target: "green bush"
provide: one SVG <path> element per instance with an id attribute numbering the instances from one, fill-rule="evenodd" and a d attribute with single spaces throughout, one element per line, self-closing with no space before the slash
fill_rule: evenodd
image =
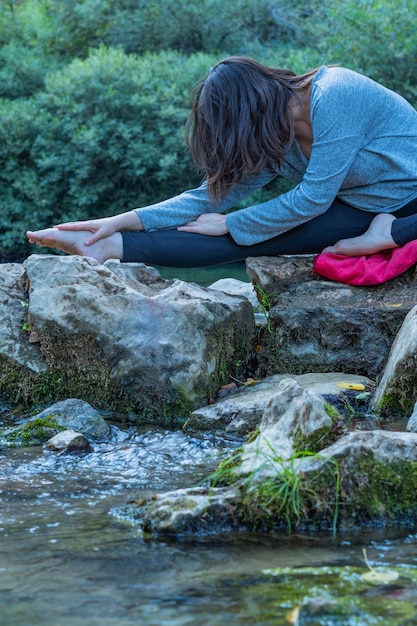
<path id="1" fill-rule="evenodd" d="M 46 57 L 40 49 L 33 49 L 20 42 L 14 40 L 0 48 L 0 97 L 13 99 L 23 97 L 28 97 L 45 88 L 45 80 L 47 73 L 53 69 L 56 65 L 54 59 Z"/>
<path id="2" fill-rule="evenodd" d="M 403 95 L 417 106 L 417 32 L 415 27 L 417 15 L 415 0 L 342 0 L 326 0 L 324 4 L 318 2 L 314 15 L 310 20 L 310 32 L 316 32 L 316 47 L 326 63 L 338 63 L 370 76 L 379 82 Z"/>
<path id="3" fill-rule="evenodd" d="M 42 128 L 42 118 L 38 105 L 32 100 L 0 100 L 0 248 L 2 260 L 13 260 L 23 254 L 25 247 L 25 231 L 32 219 L 48 218 L 42 195 L 38 174 L 34 165 L 32 154 L 33 146 Z"/>
<path id="4" fill-rule="evenodd" d="M 51 37 L 51 25 L 47 15 L 45 3 L 38 0 L 31 2 L 16 3 L 11 0 L 7 3 L 0 3 L 0 97 L 12 98 L 27 97 L 44 88 L 46 74 L 59 66 L 59 59 L 49 50 L 49 44 Z"/>
<path id="5" fill-rule="evenodd" d="M 38 228 L 69 219 L 81 219 L 116 213 L 161 200 L 198 183 L 200 178 L 191 162 L 183 137 L 184 125 L 189 110 L 191 87 L 213 62 L 213 58 L 201 54 L 186 58 L 174 51 L 140 57 L 126 54 L 120 50 L 100 48 L 84 60 L 75 61 L 63 70 L 48 77 L 45 90 L 31 99 L 13 102 L 3 100 L 0 104 L 0 205 L 3 219 L 0 234 L 3 258 L 19 247 L 22 253 L 28 250 L 21 240 L 26 228 Z"/>
<path id="6" fill-rule="evenodd" d="M 144 0 L 55 0 L 49 3 L 49 12 L 59 36 L 54 40 L 60 51 L 78 56 L 85 56 L 90 48 L 102 44 L 113 47 L 119 47 L 129 53 L 143 53 L 171 49 L 187 54 L 202 52 L 219 54 L 244 51 L 247 44 L 256 40 L 262 42 L 293 37 L 296 29 L 283 3 L 277 4 L 276 0 L 235 0 L 226 4 L 223 0 L 200 0 L 197 4 L 186 0 L 160 0 L 152 2 Z"/>

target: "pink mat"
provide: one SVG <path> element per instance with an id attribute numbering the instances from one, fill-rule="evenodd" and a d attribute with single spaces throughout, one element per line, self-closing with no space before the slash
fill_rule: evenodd
<path id="1" fill-rule="evenodd" d="M 313 267 L 315 273 L 331 280 L 353 285 L 376 285 L 381 284 L 399 275 L 417 263 L 417 240 L 414 240 L 401 247 L 381 251 L 373 254 L 356 257 L 352 257 L 330 253 L 322 253 L 315 257 Z"/>

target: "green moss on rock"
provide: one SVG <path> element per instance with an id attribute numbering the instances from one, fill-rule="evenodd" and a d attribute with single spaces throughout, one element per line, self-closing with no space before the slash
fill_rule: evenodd
<path id="1" fill-rule="evenodd" d="M 415 381 L 410 381 L 409 392 L 405 391 L 404 387 L 407 387 L 406 382 L 401 379 L 397 379 L 398 387 L 389 387 L 374 408 L 376 412 L 390 421 L 394 421 L 402 417 L 411 415 L 413 411 L 417 395 L 417 391 L 415 388 Z"/>
<path id="2" fill-rule="evenodd" d="M 339 472 L 337 463 L 333 459 L 329 459 L 313 472 L 306 473 L 298 470 L 296 462 L 300 457 L 299 453 L 283 464 L 282 470 L 277 471 L 276 475 L 253 483 L 244 495 L 242 500 L 243 516 L 245 523 L 255 530 L 281 530 L 285 529 L 289 532 L 298 528 L 332 529 L 335 534 L 338 517 L 339 487 Z M 319 459 L 319 455 L 305 453 L 308 456 Z"/>
<path id="3" fill-rule="evenodd" d="M 350 517 L 360 523 L 365 523 L 369 521 L 387 525 L 391 522 L 406 522 L 410 520 L 414 520 L 417 513 L 417 462 L 406 461 L 376 462 L 373 456 L 369 455 L 357 465 L 356 473 L 346 476 L 342 482 L 342 490 L 346 495 L 343 509 L 346 513 L 350 511 Z"/>
<path id="4" fill-rule="evenodd" d="M 79 398 L 98 408 L 131 415 L 137 421 L 145 422 L 149 421 L 171 426 L 182 425 L 186 418 L 195 407 L 187 396 L 187 392 L 181 388 L 167 390 L 144 384 L 137 380 L 124 380 L 112 379 L 109 372 L 101 367 L 101 364 L 92 365 L 81 371 L 75 368 L 62 370 L 52 369 L 38 373 L 0 360 L 0 394 L 12 409 L 31 410 L 41 408 L 68 398 Z"/>
<path id="5" fill-rule="evenodd" d="M 315 431 L 312 435 L 307 435 L 301 432 L 299 428 L 294 435 L 294 449 L 297 451 L 306 451 L 316 453 L 333 444 L 341 435 L 343 431 L 340 426 L 341 422 L 341 417 L 337 409 L 327 401 L 325 401 L 324 406 L 327 415 L 331 418 L 332 424 L 331 428 L 324 427 Z"/>
<path id="6" fill-rule="evenodd" d="M 43 418 L 36 418 L 17 428 L 5 436 L 5 439 L 10 443 L 18 445 L 30 446 L 41 445 L 58 433 L 64 430 L 51 414 Z"/>

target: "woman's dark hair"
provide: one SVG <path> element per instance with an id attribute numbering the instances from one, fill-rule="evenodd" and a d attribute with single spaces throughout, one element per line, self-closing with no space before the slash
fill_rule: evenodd
<path id="1" fill-rule="evenodd" d="M 299 77 L 289 70 L 271 68 L 249 58 L 236 56 L 226 58 L 213 67 L 196 88 L 192 109 L 186 128 L 186 142 L 196 163 L 206 174 L 209 195 L 214 200 L 223 199 L 231 187 L 247 174 L 256 174 L 263 170 L 275 170 L 282 162 L 294 138 L 294 125 L 289 109 L 289 100 L 293 97 L 299 100 L 297 90 L 310 84 L 316 69 Z"/>

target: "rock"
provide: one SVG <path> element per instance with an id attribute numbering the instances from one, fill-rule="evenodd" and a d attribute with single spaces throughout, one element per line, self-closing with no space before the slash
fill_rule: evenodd
<path id="1" fill-rule="evenodd" d="M 292 288 L 295 282 L 299 284 L 310 282 L 314 277 L 313 269 L 312 271 L 314 255 L 283 255 L 278 257 L 248 257 L 246 260 L 246 270 L 249 277 L 259 295 L 260 300 L 268 298 L 271 306 L 276 296 L 282 292 Z"/>
<path id="2" fill-rule="evenodd" d="M 235 475 L 235 484 L 215 488 L 183 489 L 156 496 L 142 505 L 142 515 L 133 515 L 145 531 L 157 535 L 203 535 L 234 530 L 263 531 L 330 529 L 349 530 L 362 527 L 414 527 L 417 510 L 417 434 L 381 431 L 357 432 L 350 433 L 317 455 L 289 459 L 287 464 L 266 460 L 261 472 L 253 469 L 245 481 Z"/>
<path id="3" fill-rule="evenodd" d="M 183 535 L 198 534 L 210 535 L 232 530 L 239 526 L 239 519 L 234 515 L 236 504 L 236 495 L 234 491 L 201 488 L 183 489 L 158 495 L 147 506 L 141 523 L 145 532 L 155 534 Z"/>
<path id="4" fill-rule="evenodd" d="M 223 382 L 225 373 L 235 374 L 238 367 L 245 363 L 255 330 L 252 307 L 247 299 L 185 283 L 179 280 L 162 282 L 154 269 L 134 268 L 131 264 L 109 263 L 104 266 L 91 259 L 78 256 L 33 255 L 24 262 L 29 286 L 28 325 L 37 343 L 29 343 L 25 336 L 21 340 L 36 358 L 37 367 L 29 372 L 19 355 L 18 367 L 11 354 L 8 363 L 0 363 L 0 382 L 13 367 L 17 368 L 13 380 L 13 393 L 20 397 L 25 396 L 39 404 L 76 396 L 97 406 L 137 416 L 137 420 L 167 423 L 183 422 L 190 410 L 207 403 L 212 394 Z M 22 296 L 16 291 L 13 302 L 16 307 Z M 0 391 L 6 393 L 5 383 Z"/>
<path id="5" fill-rule="evenodd" d="M 1 434 L 5 440 L 15 445 L 36 446 L 44 443 L 62 431 L 76 431 L 81 433 L 85 438 L 100 441 L 107 440 L 111 433 L 111 428 L 100 414 L 87 403 L 77 399 L 69 399 L 57 403 L 17 425 L 9 428 L 2 429 Z"/>
<path id="6" fill-rule="evenodd" d="M 311 452 L 318 452 L 337 437 L 331 435 L 333 425 L 339 421 L 336 411 L 331 417 L 322 397 L 315 393 L 303 388 L 293 380 L 288 378 L 281 381 L 278 385 L 275 394 L 268 403 L 259 426 L 259 432 L 253 441 L 244 445 L 238 474 L 246 475 L 254 472 L 258 472 L 258 480 L 261 476 L 275 474 L 282 466 L 282 460 L 286 460 L 298 451 L 307 450 Z"/>
<path id="7" fill-rule="evenodd" d="M 407 314 L 417 303 L 416 268 L 412 269 L 388 283 L 373 287 L 354 287 L 322 279 L 312 273 L 312 256 L 250 258 L 246 260 L 247 271 L 258 292 L 262 294 L 270 309 L 268 325 L 259 342 L 259 367 L 255 375 L 260 378 L 285 371 L 290 374 L 329 371 L 345 371 L 375 379 L 381 376 L 392 344 Z"/>
<path id="8" fill-rule="evenodd" d="M 354 431 L 344 436 L 331 446 L 321 451 L 320 456 L 324 459 L 332 459 L 337 465 L 340 476 L 339 525 L 346 528 L 364 525 L 393 526 L 405 524 L 415 524 L 417 509 L 417 434 L 411 433 L 375 430 L 373 431 Z M 313 464 L 310 470 L 304 466 L 303 471 L 317 471 Z"/>
<path id="9" fill-rule="evenodd" d="M 120 261 L 111 259 L 105 262 L 103 266 L 107 268 L 129 287 L 139 291 L 147 295 L 153 295 L 158 291 L 166 287 L 168 283 L 162 278 L 160 273 L 156 268 L 148 266 L 142 263 L 121 263 Z"/>
<path id="10" fill-rule="evenodd" d="M 417 305 L 407 315 L 398 333 L 392 346 L 386 366 L 379 384 L 376 390 L 373 405 L 375 410 L 383 416 L 395 416 L 410 417 L 417 399 L 417 381 L 416 374 L 417 352 Z"/>
<path id="11" fill-rule="evenodd" d="M 25 421 L 17 426 L 1 429 L 0 434 L 2 439 L 10 445 L 19 446 L 36 446 L 41 445 L 60 432 L 63 428 L 49 415 L 42 418 L 33 418 Z"/>
<path id="12" fill-rule="evenodd" d="M 16 263 L 0 264 L 0 353 L 3 366 L 0 370 L 0 387 L 3 391 L 3 398 L 15 395 L 22 367 L 29 372 L 39 374 L 46 371 L 47 367 L 43 359 L 39 357 L 38 351 L 35 345 L 31 344 L 28 340 L 30 329 L 28 325 L 28 295 L 27 278 L 23 265 Z M 22 388 L 21 393 L 22 397 L 26 397 L 26 389 Z"/>
<path id="13" fill-rule="evenodd" d="M 290 380 L 280 382 L 280 391 L 266 409 L 256 438 L 221 463 L 208 488 L 186 489 L 159 495 L 142 504 L 141 525 L 149 532 L 157 534 L 207 534 L 215 529 L 230 530 L 239 529 L 269 531 L 287 529 L 337 529 L 344 530 L 366 526 L 414 526 L 417 512 L 417 434 L 379 430 L 367 431 L 355 431 L 341 435 L 333 429 L 334 419 L 327 413 L 323 400 Z M 311 442 L 315 445 L 316 453 L 309 452 Z"/>
<path id="14" fill-rule="evenodd" d="M 77 452 L 91 452 L 91 446 L 87 438 L 80 433 L 70 430 L 66 430 L 59 433 L 47 441 L 45 445 L 48 449 L 55 451 L 64 451 L 68 453 Z"/>
<path id="15" fill-rule="evenodd" d="M 409 419 L 408 420 L 406 426 L 406 431 L 410 432 L 417 433 L 417 402 L 414 406 L 413 412 Z"/>
<path id="16" fill-rule="evenodd" d="M 262 379 L 255 384 L 247 386 L 242 386 L 214 404 L 202 407 L 192 412 L 183 428 L 188 432 L 209 431 L 231 435 L 244 436 L 252 432 L 258 427 L 267 405 L 276 394 L 281 381 L 290 377 L 303 388 L 322 395 L 324 399 L 336 406 L 341 414 L 344 407 L 350 408 L 360 402 L 356 397 L 365 394 L 369 399 L 374 390 L 375 384 L 369 379 L 362 376 L 330 372 L 326 373 L 296 375 L 280 374 Z M 349 389 L 349 387 L 359 387 L 359 390 Z M 365 399 L 367 405 L 370 401 Z"/>
<path id="17" fill-rule="evenodd" d="M 250 283 L 231 278 L 225 278 L 218 280 L 209 286 L 209 289 L 219 290 L 231 295 L 236 295 L 242 297 L 246 297 L 250 302 L 254 310 L 259 309 L 260 305 L 254 286 Z"/>
<path id="18" fill-rule="evenodd" d="M 56 403 L 31 418 L 32 420 L 50 418 L 56 421 L 60 427 L 74 431 L 78 431 L 88 438 L 95 440 L 105 440 L 110 436 L 111 432 L 110 427 L 100 413 L 92 407 L 87 402 L 73 398 L 62 401 Z"/>

